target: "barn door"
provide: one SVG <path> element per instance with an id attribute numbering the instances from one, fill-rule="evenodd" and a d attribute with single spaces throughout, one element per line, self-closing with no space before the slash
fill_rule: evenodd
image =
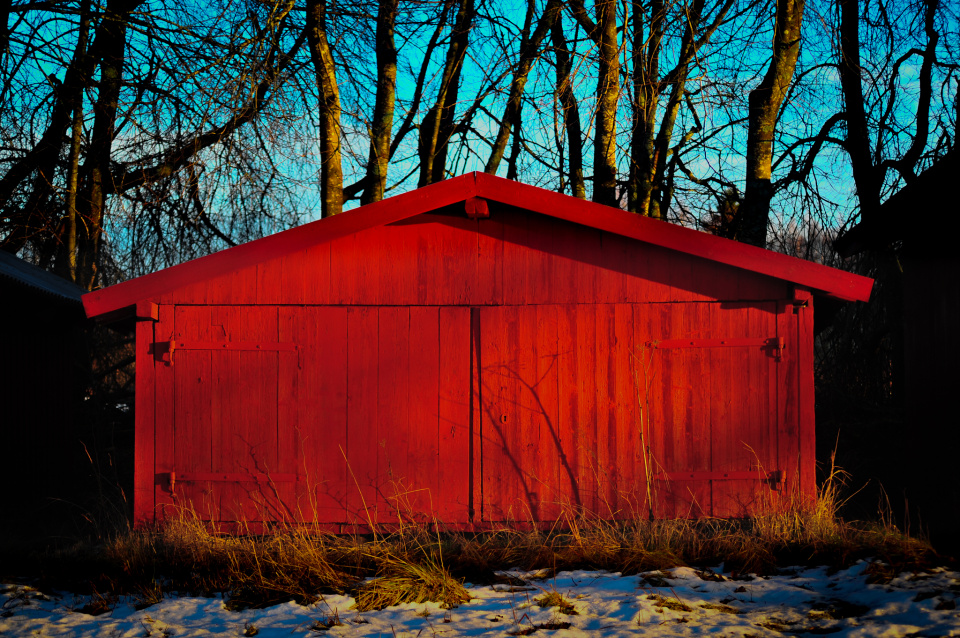
<path id="1" fill-rule="evenodd" d="M 666 517 L 741 516 L 755 508 L 783 479 L 778 459 L 777 379 L 784 346 L 793 348 L 777 334 L 776 303 L 752 303 L 652 304 L 644 306 L 640 328 L 645 334 L 644 353 L 652 460 L 655 467 L 655 503 L 658 514 Z"/>
<path id="2" fill-rule="evenodd" d="M 585 509 L 608 518 L 631 518 L 644 508 L 645 486 L 639 451 L 634 373 L 634 308 L 629 303 L 487 307 L 480 309 L 479 325 L 474 327 L 479 355 L 478 390 L 481 460 L 479 471 L 483 521 L 554 520 L 562 513 Z"/>
<path id="3" fill-rule="evenodd" d="M 296 463 L 296 436 L 286 398 L 299 365 L 297 344 L 278 338 L 278 307 L 196 306 L 163 307 L 157 334 L 170 337 L 155 344 L 155 354 L 160 360 L 157 370 L 156 503 L 191 507 L 205 520 L 247 522 L 290 519 L 295 501 Z"/>

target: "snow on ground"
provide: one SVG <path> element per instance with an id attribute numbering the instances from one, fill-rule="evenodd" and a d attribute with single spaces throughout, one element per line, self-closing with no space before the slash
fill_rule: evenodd
<path id="1" fill-rule="evenodd" d="M 131 598 L 118 600 L 112 610 L 94 617 L 80 611 L 91 599 L 66 593 L 48 595 L 24 585 L 0 585 L 0 636 L 221 637 L 256 636 L 264 637 L 382 636 L 398 638 L 529 635 L 566 637 L 659 635 L 747 637 L 830 634 L 840 637 L 960 636 L 960 573 L 942 569 L 920 574 L 903 574 L 888 584 L 867 584 L 866 563 L 836 573 L 826 568 L 794 568 L 772 577 L 718 577 L 714 572 L 680 568 L 625 577 L 618 574 L 586 571 L 563 572 L 546 579 L 527 578 L 493 586 L 467 586 L 474 600 L 450 611 L 435 604 L 406 604 L 375 612 L 357 613 L 349 596 L 328 596 L 309 608 L 291 602 L 265 609 L 236 612 L 225 610 L 222 598 L 168 597 L 158 604 L 137 611 Z M 578 614 L 566 615 L 553 608 L 539 608 L 535 599 L 556 591 L 572 602 Z"/>

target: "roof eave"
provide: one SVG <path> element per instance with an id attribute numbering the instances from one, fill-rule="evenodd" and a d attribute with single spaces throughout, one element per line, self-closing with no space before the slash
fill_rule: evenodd
<path id="1" fill-rule="evenodd" d="M 280 253 L 298 251 L 370 228 L 395 222 L 475 196 L 475 173 L 471 173 L 380 201 L 237 246 L 83 295 L 84 310 L 90 318 L 133 308 L 138 301 L 155 298 L 180 286 L 201 279 L 219 276 L 247 266 Z"/>
<path id="2" fill-rule="evenodd" d="M 816 294 L 846 301 L 868 301 L 873 283 L 871 279 L 738 242 L 591 202 L 482 173 L 470 173 L 422 188 L 200 258 L 84 295 L 83 304 L 88 317 L 109 321 L 111 317 L 127 316 L 138 301 L 151 299 L 198 280 L 219 276 L 281 254 L 298 251 L 370 228 L 391 223 L 476 197 L 585 225 L 677 251 L 784 280 L 808 288 Z"/>
<path id="3" fill-rule="evenodd" d="M 761 248 L 640 215 L 625 214 L 622 210 L 544 190 L 539 199 L 532 199 L 523 191 L 527 188 L 521 184 L 483 174 L 477 174 L 477 196 L 490 200 L 571 221 L 699 257 L 779 278 L 810 289 L 817 294 L 846 301 L 869 301 L 873 283 L 872 279 Z"/>

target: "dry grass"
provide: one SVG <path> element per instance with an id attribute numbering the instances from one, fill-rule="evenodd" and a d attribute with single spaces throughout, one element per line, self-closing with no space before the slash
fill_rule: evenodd
<path id="1" fill-rule="evenodd" d="M 567 615 L 579 615 L 573 603 L 556 591 L 551 591 L 534 600 L 540 608 L 556 608 L 558 612 Z"/>
<path id="2" fill-rule="evenodd" d="M 869 571 L 873 580 L 884 580 L 904 570 L 929 568 L 942 560 L 926 542 L 905 535 L 888 523 L 848 523 L 839 516 L 844 475 L 833 471 L 816 501 L 784 498 L 769 502 L 753 519 L 639 520 L 614 522 L 568 509 L 552 529 L 515 526 L 482 533 L 438 532 L 439 525 L 402 525 L 395 531 L 364 537 L 326 534 L 290 523 L 269 534 L 224 534 L 187 510 L 158 530 L 123 530 L 92 544 L 81 543 L 60 552 L 41 556 L 36 566 L 56 585 L 97 593 L 105 602 L 122 593 L 135 595 L 141 607 L 161 601 L 166 590 L 199 594 L 228 593 L 231 608 L 260 607 L 292 600 L 307 604 L 320 600 L 325 593 L 353 594 L 361 611 L 402 603 L 434 601 L 451 608 L 470 599 L 462 580 L 493 583 L 495 571 L 511 567 L 526 569 L 602 569 L 630 574 L 685 565 L 705 566 L 723 563 L 727 577 L 753 573 L 772 573 L 781 565 L 824 564 L 841 568 L 868 556 L 876 561 Z M 657 576 L 646 578 L 654 587 Z"/>

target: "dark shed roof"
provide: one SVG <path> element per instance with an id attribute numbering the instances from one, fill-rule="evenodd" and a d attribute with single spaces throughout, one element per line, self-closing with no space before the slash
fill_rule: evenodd
<path id="1" fill-rule="evenodd" d="M 0 250 L 0 276 L 8 281 L 65 302 L 80 303 L 81 297 L 86 291 L 71 282 L 31 264 L 5 251 Z"/>
<path id="2" fill-rule="evenodd" d="M 956 189 L 956 181 L 960 176 L 960 150 L 953 149 L 915 179 L 889 198 L 871 215 L 852 228 L 835 242 L 834 247 L 844 258 L 866 250 L 881 248 L 897 240 L 920 240 L 924 247 L 929 248 L 945 242 L 955 245 L 957 233 L 960 229 L 960 217 L 955 213 L 956 203 L 953 193 Z M 946 206 L 944 202 L 955 202 Z"/>

